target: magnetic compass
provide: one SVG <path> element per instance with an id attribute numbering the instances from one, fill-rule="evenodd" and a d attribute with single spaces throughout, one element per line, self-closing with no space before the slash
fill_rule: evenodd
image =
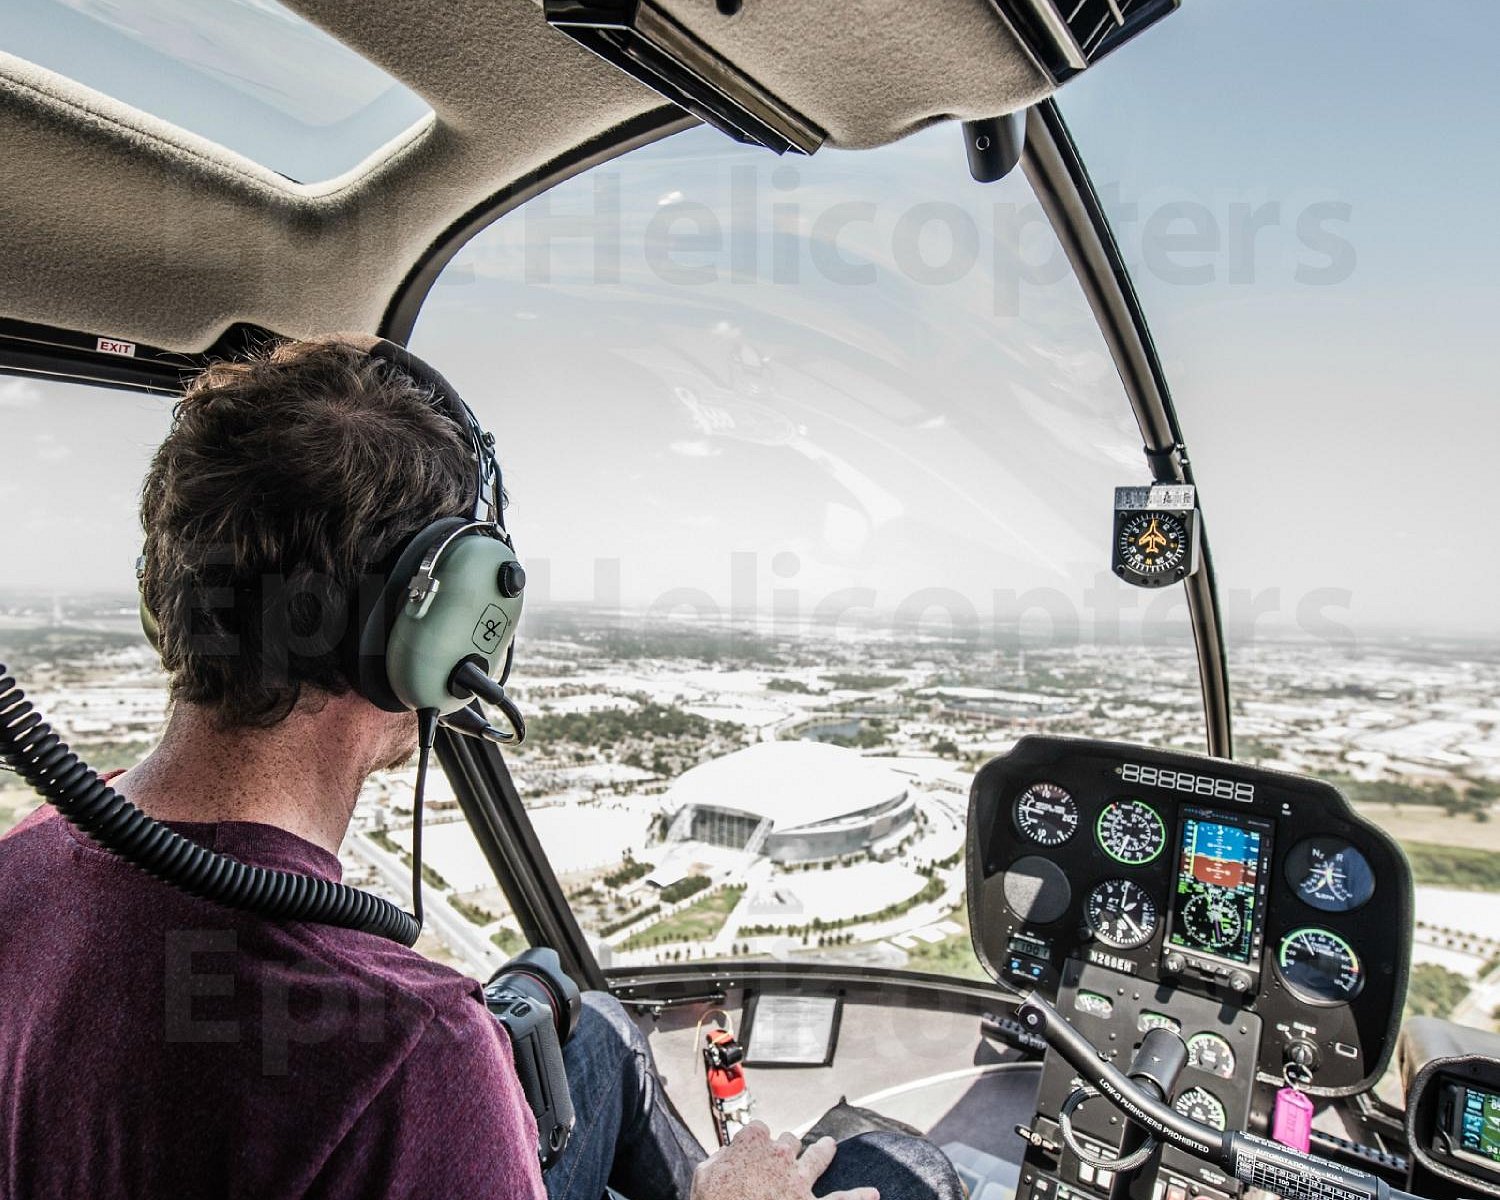
<path id="1" fill-rule="evenodd" d="M 1157 575 L 1171 573 L 1184 562 L 1187 550 L 1187 532 L 1182 520 L 1177 514 L 1162 512 L 1141 512 L 1131 516 L 1122 523 L 1118 538 L 1119 559 L 1130 569 L 1142 575 Z"/>
<path id="2" fill-rule="evenodd" d="M 1187 485 L 1159 485 L 1149 488 L 1121 488 L 1116 490 L 1113 554 L 1113 571 L 1127 582 L 1144 587 L 1158 587 L 1179 581 L 1196 571 L 1199 539 L 1194 489 Z"/>

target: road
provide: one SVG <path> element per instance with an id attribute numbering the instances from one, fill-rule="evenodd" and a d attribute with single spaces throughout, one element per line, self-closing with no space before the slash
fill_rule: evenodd
<path id="1" fill-rule="evenodd" d="M 508 960 L 479 928 L 455 910 L 440 891 L 429 887 L 423 892 L 425 924 L 483 979 Z M 378 871 L 384 883 L 408 909 L 411 904 L 411 869 L 399 856 L 383 849 L 363 832 L 351 830 L 348 842 L 356 854 Z"/>

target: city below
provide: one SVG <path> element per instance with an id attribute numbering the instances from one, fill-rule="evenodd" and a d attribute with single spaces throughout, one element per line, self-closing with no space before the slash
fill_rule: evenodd
<path id="1" fill-rule="evenodd" d="M 528 717 L 529 739 L 506 757 L 552 868 L 606 968 L 733 958 L 837 961 L 980 978 L 964 916 L 963 829 L 973 771 L 1027 733 L 1071 734 L 1202 751 L 1204 719 L 1190 643 L 1000 647 L 936 638 L 778 636 L 572 613 L 527 622 L 510 691 Z M 1387 637 L 1350 646 L 1266 639 L 1230 652 L 1237 757 L 1329 780 L 1404 845 L 1417 882 L 1417 943 L 1408 1009 L 1496 1029 L 1500 1020 L 1500 714 L 1500 645 Z M 82 757 L 100 771 L 129 766 L 149 750 L 166 719 L 166 683 L 128 604 L 116 597 L 0 598 L 0 658 Z M 428 925 L 419 949 L 462 970 L 484 977 L 525 943 L 505 896 L 440 772 L 429 783 L 423 867 Z M 413 767 L 371 778 L 343 849 L 345 880 L 409 905 Z M 10 827 L 38 802 L 15 778 L 0 773 L 0 831 Z"/>

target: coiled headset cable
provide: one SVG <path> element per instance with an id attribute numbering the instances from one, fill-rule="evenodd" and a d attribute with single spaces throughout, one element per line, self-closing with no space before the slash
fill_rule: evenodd
<path id="1" fill-rule="evenodd" d="M 247 864 L 210 850 L 180 834 L 140 810 L 79 759 L 41 717 L 0 662 L 0 755 L 64 817 L 102 847 L 189 895 L 273 919 L 325 924 L 369 932 L 411 947 L 420 932 L 420 921 L 386 900 L 361 890 L 311 876 Z M 413 890 L 420 905 L 419 876 Z"/>

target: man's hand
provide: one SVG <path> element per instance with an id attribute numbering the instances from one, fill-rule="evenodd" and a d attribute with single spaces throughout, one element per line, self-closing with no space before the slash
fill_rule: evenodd
<path id="1" fill-rule="evenodd" d="M 753 1120 L 734 1139 L 730 1145 L 719 1150 L 696 1168 L 690 1200 L 812 1200 L 812 1187 L 833 1161 L 838 1144 L 831 1138 L 822 1138 L 798 1157 L 800 1142 L 790 1132 L 772 1139 L 767 1125 Z M 830 1194 L 825 1200 L 880 1200 L 876 1188 L 864 1187 Z"/>

